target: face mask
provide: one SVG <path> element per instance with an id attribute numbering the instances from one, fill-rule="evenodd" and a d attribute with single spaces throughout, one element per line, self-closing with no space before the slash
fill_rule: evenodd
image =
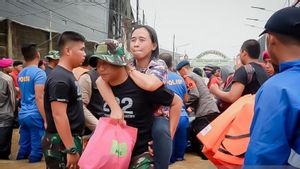
<path id="1" fill-rule="evenodd" d="M 212 72 L 208 71 L 205 71 L 207 78 L 210 78 L 212 76 Z"/>

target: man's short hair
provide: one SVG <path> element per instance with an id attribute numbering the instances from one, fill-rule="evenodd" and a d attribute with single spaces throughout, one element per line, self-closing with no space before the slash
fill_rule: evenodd
<path id="1" fill-rule="evenodd" d="M 298 46 L 300 45 L 300 39 L 295 38 L 291 36 L 281 34 L 275 33 L 272 34 L 276 37 L 277 37 L 277 38 L 281 43 L 286 45 L 290 45 L 294 44 Z"/>
<path id="2" fill-rule="evenodd" d="M 26 45 L 22 45 L 21 50 L 23 57 L 24 55 L 24 60 L 28 62 L 31 61 L 33 61 L 34 60 L 36 55 L 38 51 L 38 49 L 36 44 L 24 44 Z"/>
<path id="3" fill-rule="evenodd" d="M 193 70 L 193 72 L 202 77 L 203 76 L 203 72 L 202 69 L 201 69 L 197 67 L 196 66 Z"/>
<path id="4" fill-rule="evenodd" d="M 18 60 L 15 60 L 13 63 L 14 68 L 15 67 L 21 65 L 23 65 L 23 62 Z"/>
<path id="5" fill-rule="evenodd" d="M 70 31 L 66 31 L 64 32 L 59 36 L 58 41 L 58 47 L 61 53 L 63 48 L 68 42 L 72 41 L 77 42 L 82 41 L 80 42 L 85 42 L 86 40 L 84 36 L 76 32 Z"/>
<path id="6" fill-rule="evenodd" d="M 159 55 L 159 59 L 162 59 L 166 64 L 168 68 L 171 68 L 172 66 L 172 59 L 173 59 L 171 55 L 168 53 L 163 53 Z"/>
<path id="7" fill-rule="evenodd" d="M 245 41 L 242 46 L 241 49 L 241 50 L 245 50 L 251 58 L 256 59 L 258 59 L 260 54 L 260 45 L 258 41 L 254 39 L 250 39 L 246 41 Z"/>

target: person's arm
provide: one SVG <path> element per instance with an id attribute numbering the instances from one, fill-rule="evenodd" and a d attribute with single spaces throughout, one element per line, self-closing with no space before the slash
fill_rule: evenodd
<path id="1" fill-rule="evenodd" d="M 188 93 L 185 93 L 184 96 L 184 100 L 183 100 L 185 104 L 188 102 Z"/>
<path id="2" fill-rule="evenodd" d="M 189 106 L 193 104 L 195 102 L 199 100 L 200 96 L 200 94 L 196 85 L 195 81 L 193 81 L 190 77 L 186 76 L 185 79 L 184 78 L 188 91 L 189 89 L 188 94 L 188 99 L 186 103 L 187 106 Z"/>
<path id="3" fill-rule="evenodd" d="M 183 102 L 185 105 L 188 101 L 188 90 L 185 83 L 184 79 L 182 77 L 182 83 L 180 84 L 184 94 Z"/>
<path id="4" fill-rule="evenodd" d="M 193 104 L 195 102 L 199 100 L 200 96 L 198 89 L 196 87 L 191 89 L 190 90 L 188 94 L 188 101 L 186 103 L 187 106 L 189 106 Z"/>
<path id="5" fill-rule="evenodd" d="M 146 71 L 146 73 L 142 73 L 136 70 L 135 69 L 135 68 L 127 66 L 126 68 L 128 72 L 129 75 L 138 86 L 143 89 L 147 91 L 154 91 L 166 83 L 167 79 L 168 71 L 168 69 L 164 61 L 159 59 L 155 60 L 153 60 L 149 63 L 149 67 Z"/>
<path id="6" fill-rule="evenodd" d="M 55 126 L 60 137 L 66 149 L 68 149 L 72 148 L 76 146 L 73 140 L 73 136 L 72 135 L 68 117 L 67 114 L 67 103 L 70 101 L 69 98 L 70 87 L 66 82 L 62 81 L 57 81 L 54 80 L 46 85 L 50 85 L 46 88 L 48 88 L 49 99 L 51 103 L 51 106 L 52 114 Z M 79 153 L 73 154 L 69 154 L 68 152 L 67 157 L 67 168 L 78 167 L 77 165 L 79 158 Z"/>
<path id="7" fill-rule="evenodd" d="M 123 112 L 120 106 L 117 102 L 111 88 L 109 84 L 102 79 L 101 76 L 96 80 L 96 84 L 99 91 L 103 99 L 108 105 L 110 107 L 111 111 L 110 117 L 118 120 L 123 119 Z"/>
<path id="8" fill-rule="evenodd" d="M 98 120 L 87 108 L 88 103 L 89 104 L 92 93 L 92 82 L 90 76 L 87 74 L 82 74 L 84 75 L 80 76 L 79 80 L 78 80 L 81 91 L 83 104 L 84 115 L 85 119 L 85 123 L 86 127 L 88 127 L 91 131 L 95 130 L 96 126 L 97 126 Z"/>
<path id="9" fill-rule="evenodd" d="M 180 97 L 176 94 L 175 94 L 172 102 L 170 106 L 170 113 L 169 117 L 170 121 L 169 126 L 170 124 L 170 130 L 171 138 L 173 139 L 174 136 L 177 128 L 180 117 L 182 105 L 182 101 Z"/>
<path id="10" fill-rule="evenodd" d="M 72 134 L 71 133 L 71 129 L 69 123 L 69 121 L 67 115 L 67 103 L 64 102 L 52 101 L 51 104 L 52 113 L 54 122 L 58 133 L 66 149 L 71 149 L 69 148 L 75 147 L 75 143 L 74 143 Z M 79 160 L 79 153 L 75 153 L 77 154 L 67 154 L 67 167 L 70 168 L 74 167 L 76 168 L 78 167 L 77 164 Z"/>
<path id="11" fill-rule="evenodd" d="M 137 86 L 138 86 L 143 89 L 147 91 L 154 91 L 163 85 L 165 84 L 159 79 L 159 78 L 154 75 L 150 74 L 149 75 L 147 74 L 142 73 L 134 69 L 132 69 L 128 71 L 129 76 L 130 76 Z"/>
<path id="12" fill-rule="evenodd" d="M 35 85 L 34 89 L 35 91 L 35 99 L 37 107 L 43 119 L 44 123 L 45 130 L 47 127 L 46 118 L 44 106 L 44 85 Z"/>
<path id="13" fill-rule="evenodd" d="M 218 97 L 223 101 L 227 102 L 228 103 L 233 103 L 238 99 L 241 97 L 245 87 L 244 84 L 238 82 L 234 82 L 229 92 L 222 91 L 218 86 L 217 84 L 213 84 L 210 89 L 210 92 L 214 95 Z"/>
<path id="14" fill-rule="evenodd" d="M 232 87 L 231 85 L 230 91 L 226 92 L 222 91 L 218 86 L 214 85 L 211 86 L 210 91 L 212 94 L 218 97 L 223 101 L 228 103 L 232 103 L 234 102 L 241 97 L 246 85 L 248 82 L 248 75 L 244 66 L 243 66 L 236 70 L 233 79 Z"/>
<path id="15" fill-rule="evenodd" d="M 63 143 L 67 149 L 75 146 L 71 132 L 71 129 L 69 124 L 69 120 L 67 114 L 67 103 L 63 102 L 53 101 L 51 103 L 52 114 L 55 125 L 58 133 Z"/>
<path id="16" fill-rule="evenodd" d="M 43 119 L 44 123 L 45 130 L 47 128 L 46 115 L 45 116 L 44 101 L 44 85 L 46 81 L 46 76 L 45 72 L 42 71 L 38 71 L 35 77 L 34 81 L 35 99 L 37 107 Z"/>

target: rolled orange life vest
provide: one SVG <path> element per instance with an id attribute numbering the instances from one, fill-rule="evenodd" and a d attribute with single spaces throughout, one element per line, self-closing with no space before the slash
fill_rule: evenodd
<path id="1" fill-rule="evenodd" d="M 250 139 L 250 128 L 252 121 L 254 113 L 254 105 L 255 95 L 245 95 L 239 99 L 235 102 L 219 116 L 204 129 L 198 133 L 197 137 L 204 144 L 203 152 L 211 162 L 215 164 L 219 168 L 238 168 L 242 166 L 244 162 L 244 156 L 248 146 Z"/>

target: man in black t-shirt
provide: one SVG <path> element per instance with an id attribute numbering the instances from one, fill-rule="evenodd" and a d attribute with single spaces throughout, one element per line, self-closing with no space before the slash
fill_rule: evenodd
<path id="1" fill-rule="evenodd" d="M 84 60 L 85 54 L 85 38 L 81 35 L 75 32 L 69 31 L 65 32 L 59 37 L 58 44 L 61 54 L 61 58 L 58 65 L 54 69 L 48 77 L 45 86 L 44 102 L 47 122 L 47 127 L 45 135 L 43 139 L 43 150 L 45 157 L 46 165 L 47 169 L 79 168 L 77 164 L 82 150 L 82 143 L 81 138 L 84 128 L 84 122 L 83 105 L 78 83 L 75 78 L 72 72 L 73 69 L 81 65 Z"/>
<path id="2" fill-rule="evenodd" d="M 151 135 L 151 131 L 155 109 L 156 109 L 158 105 L 170 106 L 171 108 L 180 110 L 182 105 L 179 97 L 170 90 L 164 87 L 162 87 L 153 92 L 146 91 L 137 86 L 129 76 L 126 70 L 126 55 L 122 46 L 122 45 L 113 40 L 107 40 L 104 42 L 99 44 L 95 53 L 90 60 L 90 65 L 93 67 L 97 67 L 97 70 L 103 80 L 110 84 L 113 92 L 124 113 L 124 118 L 126 121 L 127 125 L 137 128 L 138 131 L 136 143 L 132 153 L 132 160 L 129 168 L 135 168 L 139 165 L 139 168 L 154 168 L 153 160 L 148 151 L 148 143 L 152 140 Z M 101 99 L 101 105 L 103 106 L 103 110 L 106 116 L 110 116 L 111 112 L 109 106 Z M 100 86 L 97 79 L 96 83 L 99 90 Z"/>
<path id="3" fill-rule="evenodd" d="M 230 104 L 234 102 L 242 96 L 248 94 L 255 94 L 260 87 L 268 78 L 268 76 L 265 70 L 259 62 L 258 60 L 260 53 L 260 46 L 257 40 L 251 39 L 244 42 L 241 48 L 240 53 L 240 57 L 241 61 L 244 66 L 242 66 L 238 69 L 236 71 L 233 78 L 231 89 L 227 92 L 221 90 L 218 86 L 214 85 L 210 87 L 210 92 L 219 98 L 224 102 L 230 103 Z"/>

